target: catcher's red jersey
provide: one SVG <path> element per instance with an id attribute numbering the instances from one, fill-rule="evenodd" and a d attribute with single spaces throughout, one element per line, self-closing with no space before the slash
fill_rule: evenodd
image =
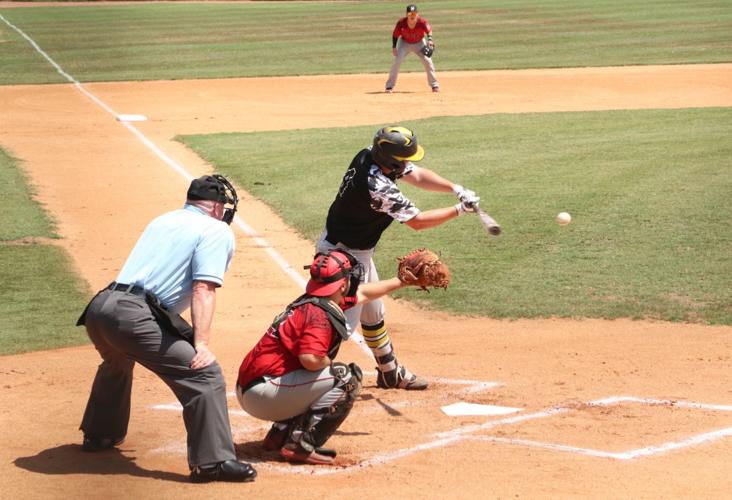
<path id="1" fill-rule="evenodd" d="M 312 354 L 318 356 L 326 356 L 333 341 L 338 335 L 324 310 L 314 304 L 305 304 L 292 310 L 292 313 L 279 325 L 279 339 L 275 335 L 271 327 L 247 355 L 240 366 L 238 380 L 239 385 L 243 387 L 256 378 L 266 375 L 276 377 L 303 368 L 298 358 L 300 354 Z M 346 297 L 339 305 L 344 310 L 356 304 L 355 297 Z"/>
<path id="2" fill-rule="evenodd" d="M 393 32 L 393 37 L 396 38 L 402 37 L 405 42 L 412 43 L 416 43 L 422 40 L 426 34 L 432 33 L 432 29 L 427 20 L 423 18 L 418 18 L 414 28 L 409 28 L 406 16 L 398 21 Z"/>

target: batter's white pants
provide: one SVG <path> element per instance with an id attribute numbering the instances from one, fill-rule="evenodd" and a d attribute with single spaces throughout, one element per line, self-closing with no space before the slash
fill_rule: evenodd
<path id="1" fill-rule="evenodd" d="M 364 304 L 360 304 L 345 311 L 349 335 L 356 331 L 361 323 L 365 325 L 376 325 L 384 320 L 385 310 L 382 300 L 378 299 Z M 340 243 L 334 245 L 325 239 L 326 233 L 325 229 L 321 234 L 316 244 L 316 252 L 324 252 L 336 248 L 341 248 L 352 254 L 364 267 L 364 275 L 361 283 L 380 281 L 373 259 L 375 248 L 363 250 L 350 248 Z"/>

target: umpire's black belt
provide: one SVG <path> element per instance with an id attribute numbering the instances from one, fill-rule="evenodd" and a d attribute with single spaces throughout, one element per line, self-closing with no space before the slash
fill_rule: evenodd
<path id="1" fill-rule="evenodd" d="M 137 285 L 122 284 L 122 283 L 113 282 L 106 288 L 114 291 L 121 291 L 129 293 L 143 297 L 145 297 L 146 292 L 144 288 Z"/>

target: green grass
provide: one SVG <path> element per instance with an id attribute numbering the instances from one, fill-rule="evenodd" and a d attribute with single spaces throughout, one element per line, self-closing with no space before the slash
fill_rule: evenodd
<path id="1" fill-rule="evenodd" d="M 32 192 L 15 160 L 0 149 L 0 178 L 4 179 L 0 187 L 0 318 L 0 355 L 4 355 L 83 343 L 87 340 L 84 330 L 73 326 L 88 298 L 88 286 L 80 281 L 65 251 L 55 246 L 41 243 L 29 238 L 55 238 L 54 224 L 32 197 Z"/>
<path id="2" fill-rule="evenodd" d="M 62 249 L 49 245 L 0 245 L 0 317 L 4 318 L 0 326 L 0 356 L 42 349 L 48 349 L 88 342 L 85 330 L 74 325 L 89 298 L 88 287 L 73 271 L 67 255 Z"/>
<path id="3" fill-rule="evenodd" d="M 25 237 L 56 237 L 54 230 L 54 224 L 42 209 L 33 199 L 34 191 L 29 187 L 25 174 L 17 167 L 16 160 L 0 148 L 0 177 L 3 181 L 0 185 L 0 242 L 19 239 Z"/>
<path id="4" fill-rule="evenodd" d="M 438 118 L 410 122 L 428 153 L 422 164 L 480 193 L 483 205 L 505 228 L 501 238 L 484 236 L 476 217 L 466 216 L 435 229 L 419 232 L 397 224 L 386 232 L 376 255 L 382 276 L 392 276 L 395 257 L 414 247 L 427 246 L 440 251 L 453 270 L 455 280 L 448 291 L 428 294 L 410 290 L 396 294 L 427 303 L 428 307 L 499 318 L 560 317 L 643 318 L 732 325 L 732 220 L 732 109 L 692 109 L 676 110 L 525 114 Z M 182 137 L 178 138 L 253 195 L 269 204 L 307 238 L 314 240 L 324 224 L 325 215 L 347 165 L 358 149 L 369 143 L 376 126 L 352 128 Z M 423 209 L 455 204 L 454 197 L 421 191 L 406 185 L 403 190 Z M 562 228 L 552 221 L 558 211 L 570 211 L 575 221 Z"/>
<path id="5" fill-rule="evenodd" d="M 404 5 L 381 1 L 363 2 L 258 2 L 235 4 L 142 3 L 133 5 L 88 5 L 0 9 L 0 14 L 28 34 L 63 68 L 80 81 L 138 80 L 376 72 L 387 73 L 391 62 L 391 31 Z M 434 1 L 421 6 L 423 15 L 432 23 L 438 48 L 435 59 L 438 71 L 516 68 L 732 62 L 732 3 L 728 0 L 693 2 L 686 0 L 636 2 L 611 0 L 507 0 L 487 2 L 483 0 Z M 60 82 L 65 81 L 19 34 L 0 21 L 0 84 Z M 417 58 L 408 58 L 402 71 L 422 71 Z"/>

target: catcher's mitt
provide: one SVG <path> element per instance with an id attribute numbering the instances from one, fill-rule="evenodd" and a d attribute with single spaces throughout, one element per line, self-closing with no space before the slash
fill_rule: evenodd
<path id="1" fill-rule="evenodd" d="M 431 58 L 434 52 L 434 46 L 426 45 L 422 48 L 421 52 L 426 56 L 426 57 Z"/>
<path id="2" fill-rule="evenodd" d="M 420 286 L 424 291 L 429 287 L 441 288 L 446 289 L 450 281 L 450 274 L 449 269 L 446 264 L 441 261 L 438 255 L 428 249 L 422 248 L 413 251 L 402 257 L 398 258 L 398 268 L 397 275 L 400 281 L 406 284 Z"/>

